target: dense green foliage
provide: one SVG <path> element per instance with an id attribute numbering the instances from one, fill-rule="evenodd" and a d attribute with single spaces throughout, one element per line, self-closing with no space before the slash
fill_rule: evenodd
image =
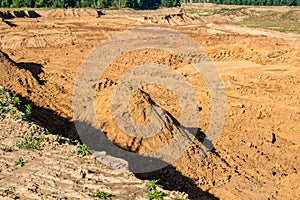
<path id="1" fill-rule="evenodd" d="M 180 5 L 180 0 L 0 0 L 0 7 L 13 8 L 27 7 L 34 8 L 39 8 L 43 7 L 48 8 L 65 8 L 72 7 L 70 8 L 83 7 L 98 7 L 102 8 L 117 7 L 127 7 L 139 9 L 153 9 L 157 8 L 161 6 L 166 7 L 171 7 Z"/>
<path id="2" fill-rule="evenodd" d="M 155 9 L 159 7 L 170 7 L 179 6 L 181 2 L 192 2 L 191 0 L 0 0 L 0 7 L 13 8 L 27 7 L 34 8 L 65 8 L 72 7 L 70 8 L 79 7 L 98 7 L 102 8 L 117 7 L 128 7 L 138 9 Z M 300 6 L 300 0 L 209 0 L 210 3 L 223 4 L 249 5 L 257 5 L 268 6 L 275 5 Z M 193 0 L 193 2 L 203 2 L 207 2 L 207 0 Z"/>
<path id="3" fill-rule="evenodd" d="M 221 4 L 238 5 L 249 5 L 266 6 L 284 6 L 282 5 L 291 6 L 300 6 L 300 0 L 210 0 L 211 3 Z"/>

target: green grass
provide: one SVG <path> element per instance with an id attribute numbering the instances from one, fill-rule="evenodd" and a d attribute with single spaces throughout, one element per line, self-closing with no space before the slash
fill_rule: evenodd
<path id="1" fill-rule="evenodd" d="M 105 199 L 111 199 L 111 196 L 113 196 L 109 193 L 97 190 L 95 193 L 91 194 L 91 197 Z"/>
<path id="2" fill-rule="evenodd" d="M 42 150 L 42 146 L 44 142 L 48 142 L 49 140 L 49 138 L 47 138 L 44 136 L 37 137 L 32 135 L 28 136 L 18 136 L 24 140 L 17 142 L 16 146 L 21 149 L 34 151 L 37 150 Z"/>
<path id="3" fill-rule="evenodd" d="M 193 14 L 197 13 L 201 16 L 210 16 L 214 15 L 219 14 L 223 16 L 234 15 L 240 14 L 243 9 L 248 9 L 245 7 L 240 7 L 236 8 L 230 8 L 212 9 L 208 10 L 206 9 L 188 8 L 186 9 L 186 13 Z M 205 15 L 203 15 L 203 13 L 208 13 Z"/>
<path id="4" fill-rule="evenodd" d="M 213 15 L 214 14 L 219 14 L 223 16 L 234 15 L 236 15 L 240 13 L 243 9 L 248 9 L 245 7 L 239 7 L 237 8 L 222 8 L 218 10 L 213 10 L 211 11 Z"/>
<path id="5" fill-rule="evenodd" d="M 16 113 L 16 109 L 11 105 L 9 104 L 5 101 L 0 101 L 0 115 L 5 114 L 14 114 Z"/>
<path id="6" fill-rule="evenodd" d="M 265 12 L 251 11 L 257 15 L 255 15 L 244 19 L 244 20 L 237 22 L 233 22 L 230 24 L 246 26 L 253 28 L 261 28 L 263 29 L 284 32 L 300 33 L 300 21 L 297 16 L 298 14 L 300 17 L 300 12 L 294 11 L 290 11 L 283 13 L 276 12 L 272 11 L 263 11 Z"/>

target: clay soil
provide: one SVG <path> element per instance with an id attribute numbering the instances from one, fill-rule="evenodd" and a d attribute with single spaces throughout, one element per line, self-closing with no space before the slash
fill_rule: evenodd
<path id="1" fill-rule="evenodd" d="M 61 134 L 69 138 L 78 138 L 72 124 L 73 117 L 72 106 L 73 84 L 82 63 L 92 50 L 109 37 L 126 30 L 138 27 L 165 27 L 181 32 L 199 43 L 215 63 L 225 86 L 227 100 L 226 104 L 227 110 L 225 122 L 222 133 L 213 151 L 204 158 L 198 157 L 201 146 L 201 137 L 195 140 L 182 156 L 169 166 L 157 172 L 144 174 L 135 174 L 140 179 L 160 179 L 165 189 L 186 192 L 190 199 L 206 199 L 210 198 L 231 199 L 300 199 L 299 173 L 300 167 L 300 74 L 299 70 L 300 60 L 300 35 L 295 33 L 285 33 L 268 30 L 231 25 L 229 22 L 242 20 L 253 8 L 244 7 L 242 12 L 226 16 L 215 14 L 208 16 L 197 15 L 177 9 L 164 9 L 156 11 L 104 11 L 105 15 L 98 16 L 96 10 L 88 9 L 66 10 L 61 9 L 36 11 L 40 17 L 17 17 L 2 20 L 0 24 L 0 83 L 12 92 L 19 94 L 25 102 L 33 104 L 33 118 L 35 122 L 47 128 L 54 134 Z M 128 135 L 119 129 L 114 122 L 110 108 L 112 92 L 124 72 L 133 66 L 153 62 L 167 65 L 183 74 L 193 84 L 201 109 L 199 127 L 204 135 L 209 125 L 211 114 L 211 99 L 204 81 L 196 73 L 179 71 L 187 62 L 180 57 L 158 49 L 144 49 L 123 55 L 112 64 L 109 71 L 101 78 L 97 89 L 96 108 L 97 117 L 109 140 L 127 150 L 140 153 L 151 152 L 166 145 L 174 136 L 177 124 L 170 119 L 168 128 L 164 129 L 155 137 L 141 141 Z M 137 123 L 143 124 L 149 120 L 147 116 L 150 105 L 154 102 L 168 112 L 171 119 L 177 119 L 180 123 L 180 110 L 176 98 L 165 88 L 156 88 L 150 85 L 135 93 L 131 98 L 129 108 Z M 286 7 L 258 8 L 257 9 L 279 12 L 299 11 L 299 8 Z M 204 4 L 201 12 L 224 8 L 210 4 Z M 196 6 L 184 8 L 192 9 Z"/>

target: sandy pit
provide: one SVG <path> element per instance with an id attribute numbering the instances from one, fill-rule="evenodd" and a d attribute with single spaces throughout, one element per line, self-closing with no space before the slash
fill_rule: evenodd
<path id="1" fill-rule="evenodd" d="M 30 18 L 27 11 L 25 16 L 4 17 L 0 23 L 0 84 L 21 96 L 24 101 L 33 105 L 33 120 L 55 134 L 61 134 L 70 139 L 79 138 L 74 128 L 72 106 L 73 84 L 82 63 L 92 50 L 103 41 L 120 32 L 139 27 L 161 27 L 173 29 L 186 35 L 201 45 L 216 65 L 225 86 L 227 114 L 222 132 L 213 151 L 204 158 L 199 157 L 203 135 L 198 136 L 181 156 L 169 166 L 153 173 L 135 174 L 138 179 L 160 179 L 164 189 L 188 193 L 189 199 L 300 199 L 299 173 L 300 167 L 300 74 L 299 70 L 300 60 L 300 35 L 295 33 L 283 33 L 267 30 L 236 26 L 227 23 L 234 18 L 223 18 L 219 16 L 195 16 L 178 9 L 165 9 L 151 12 L 126 10 L 122 11 L 104 11 L 104 15 L 99 16 L 96 10 L 88 9 L 38 11 Z M 211 114 L 211 99 L 204 80 L 196 73 L 180 70 L 188 62 L 179 56 L 157 49 L 145 49 L 124 54 L 115 61 L 99 81 L 96 94 L 96 116 L 108 139 L 124 149 L 142 154 L 153 151 L 166 145 L 176 134 L 181 112 L 176 98 L 167 88 L 161 87 L 146 86 L 135 92 L 131 99 L 128 108 L 137 124 L 146 124 L 149 120 L 147 114 L 153 102 L 168 112 L 167 126 L 154 137 L 141 140 L 128 135 L 115 124 L 111 111 L 111 95 L 123 73 L 135 66 L 152 62 L 166 65 L 177 70 L 191 82 L 196 93 L 201 117 L 198 127 L 204 135 L 209 126 Z M 49 162 L 62 161 L 59 152 L 54 152 L 55 159 L 50 156 Z M 238 20 L 249 13 L 245 7 L 234 19 Z M 18 187 L 27 187 L 25 176 L 21 176 Z M 272 8 L 273 11 L 284 12 L 298 8 Z M 32 158 L 32 165 L 36 165 L 44 156 Z M 205 9 L 213 9 L 217 7 L 207 3 Z M 85 161 L 77 158 L 71 162 L 80 162 L 83 166 Z M 118 195 L 122 194 L 120 187 L 111 187 L 116 188 Z M 13 183 L 13 179 L 7 179 L 6 185 Z M 79 193 L 80 189 L 74 186 L 72 190 Z M 10 16 L 4 10 L 0 16 Z M 56 151 L 67 147 L 56 146 Z M 54 189 L 65 183 L 58 182 Z M 0 159 L 13 159 L 2 155 Z M 5 177 L 4 173 L 0 170 L 1 177 Z M 21 173 L 27 174 L 24 168 Z M 69 177 L 57 176 L 62 179 Z M 62 149 L 65 155 L 67 150 Z M 69 193 L 66 197 L 71 198 Z"/>

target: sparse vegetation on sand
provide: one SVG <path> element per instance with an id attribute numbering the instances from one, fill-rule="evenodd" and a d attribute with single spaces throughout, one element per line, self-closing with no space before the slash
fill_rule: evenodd
<path id="1" fill-rule="evenodd" d="M 85 144 L 81 144 L 83 145 L 78 145 L 77 148 L 77 154 L 82 156 L 86 156 L 91 154 L 88 148 Z"/>
<path id="2" fill-rule="evenodd" d="M 110 193 L 97 190 L 95 193 L 91 194 L 91 198 L 92 197 L 103 199 L 111 199 L 111 195 L 112 196 Z"/>
<path id="3" fill-rule="evenodd" d="M 26 164 L 25 163 L 22 158 L 19 158 L 18 160 L 14 162 L 13 166 L 18 166 L 22 167 Z"/>
<path id="4" fill-rule="evenodd" d="M 162 191 L 157 190 L 163 187 L 159 184 L 159 180 L 149 180 L 147 184 L 147 189 L 151 192 L 147 194 L 146 193 L 146 197 L 150 200 L 161 200 L 164 198 L 162 197 L 168 196 Z"/>
<path id="5" fill-rule="evenodd" d="M 260 28 L 282 32 L 285 32 L 300 33 L 300 10 L 297 10 L 293 11 L 289 11 L 282 13 L 283 12 L 267 11 L 252 11 L 254 14 L 242 20 L 243 21 L 234 22 L 231 24 L 237 25 L 241 25 L 250 27 L 255 28 Z"/>

